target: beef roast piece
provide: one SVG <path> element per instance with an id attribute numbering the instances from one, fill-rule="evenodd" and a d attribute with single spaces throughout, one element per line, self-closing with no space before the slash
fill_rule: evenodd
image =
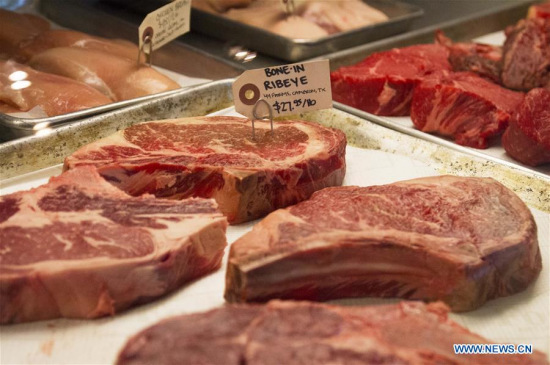
<path id="1" fill-rule="evenodd" d="M 251 122 L 243 118 L 220 116 L 157 121 L 139 124 L 83 147 L 65 160 L 65 169 L 83 165 L 93 165 L 97 167 L 101 175 L 114 185 L 132 195 L 153 194 L 157 197 L 176 199 L 191 197 L 214 198 L 230 223 L 239 223 L 260 217 L 274 210 L 306 199 L 315 191 L 328 186 L 341 185 L 345 172 L 345 135 L 340 131 L 324 127 L 316 123 L 294 120 L 276 121 L 274 135 L 270 134 L 270 123 L 255 121 L 256 135 L 255 141 L 251 139 Z"/>
<path id="2" fill-rule="evenodd" d="M 523 91 L 527 91 L 533 88 L 541 87 L 550 88 L 550 18 L 537 17 L 533 18 L 520 20 L 515 26 L 507 27 L 506 32 L 507 37 L 503 49 L 503 61 L 501 78 L 503 85 L 509 88 Z"/>
<path id="3" fill-rule="evenodd" d="M 448 61 L 448 51 L 444 46 L 432 44 L 406 47 L 373 54 L 356 65 L 341 68 L 331 73 L 332 94 L 334 100 L 373 114 L 387 116 L 398 116 L 409 115 L 413 90 L 423 77 L 437 71 L 452 69 Z"/>
<path id="4" fill-rule="evenodd" d="M 550 2 L 546 2 L 546 3 L 535 4 L 530 6 L 528 10 L 528 13 L 527 18 L 550 18 Z"/>
<path id="5" fill-rule="evenodd" d="M 443 34 L 439 29 L 436 33 L 436 42 L 446 47 L 449 52 L 449 61 L 452 67 L 452 70 L 457 72 L 464 71 L 471 71 L 498 84 L 501 82 L 500 78 L 502 54 L 502 47 L 498 46 L 471 42 L 461 43 L 455 43 Z"/>
<path id="6" fill-rule="evenodd" d="M 225 233 L 227 222 L 212 199 L 189 199 L 181 201 L 160 200 L 151 196 L 131 197 L 109 184 L 92 167 L 80 167 L 53 178 L 47 184 L 31 190 L 0 196 L 0 323 L 4 324 L 48 319 L 60 317 L 75 318 L 94 318 L 114 314 L 131 306 L 151 301 L 182 286 L 186 282 L 202 276 L 219 268 L 226 245 Z"/>
<path id="7" fill-rule="evenodd" d="M 398 304 L 366 307 L 338 306 L 304 302 L 289 302 L 273 301 L 264 306 L 246 305 L 231 305 L 205 312 L 168 318 L 144 330 L 130 338 L 118 356 L 116 365 L 166 365 L 170 364 L 235 365 L 270 365 L 341 364 L 358 365 L 371 364 L 414 365 L 448 364 L 459 365 L 505 363 L 509 365 L 516 364 L 548 365 L 548 361 L 543 353 L 536 351 L 532 354 L 454 354 L 454 344 L 491 344 L 491 341 L 469 331 L 448 317 L 448 308 L 441 303 L 424 304 L 417 302 L 402 302 Z"/>
<path id="8" fill-rule="evenodd" d="M 534 166 L 550 163 L 550 90 L 541 88 L 536 88 L 527 93 L 522 103 L 520 104 L 516 118 L 510 125 L 504 134 L 502 140 L 503 146 L 507 153 L 515 159 L 527 165 Z"/>
<path id="9" fill-rule="evenodd" d="M 315 193 L 308 201 L 272 213 L 231 246 L 226 277 L 225 299 L 231 302 L 260 302 L 272 299 L 303 299 L 320 301 L 346 297 L 397 297 L 430 301 L 440 300 L 445 302 L 455 311 L 472 310 L 484 304 L 487 300 L 520 292 L 535 280 L 541 269 L 541 260 L 536 233 L 536 226 L 530 211 L 515 194 L 493 179 L 439 176 L 406 181 L 380 186 L 327 188 Z"/>
<path id="10" fill-rule="evenodd" d="M 430 76 L 420 83 L 416 88 L 414 92 L 411 109 L 411 118 L 415 127 L 424 132 L 435 133 L 453 138 L 459 144 L 479 149 L 487 148 L 491 139 L 505 130 L 522 100 L 524 94 L 506 89 L 470 72 L 448 72 Z"/>

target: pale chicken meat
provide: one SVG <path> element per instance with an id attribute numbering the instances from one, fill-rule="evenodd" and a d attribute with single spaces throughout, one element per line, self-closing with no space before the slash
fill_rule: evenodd
<path id="1" fill-rule="evenodd" d="M 304 18 L 296 15 L 290 16 L 283 16 L 272 26 L 268 29 L 272 32 L 288 38 L 297 39 L 301 38 L 304 39 L 314 39 L 324 37 L 330 34 L 326 30 L 316 24 L 311 22 Z"/>
<path id="2" fill-rule="evenodd" d="M 209 11 L 222 13 L 228 18 L 239 22 L 258 27 L 282 36 L 295 39 L 314 39 L 367 26 L 388 20 L 388 16 L 382 12 L 368 5 L 360 0 L 330 0 L 326 1 L 308 0 L 294 0 L 294 6 L 288 6 L 293 11 L 291 15 L 287 14 L 286 7 L 282 1 L 264 0 L 256 0 L 244 8 L 241 3 L 238 8 L 231 8 L 227 11 L 211 6 L 209 0 L 202 0 L 193 6 Z"/>
<path id="3" fill-rule="evenodd" d="M 0 59 L 6 59 L 11 58 L 18 53 L 19 49 L 27 44 L 40 34 L 50 28 L 49 22 L 41 17 L 29 14 L 21 14 L 2 9 L 0 7 Z"/>
<path id="4" fill-rule="evenodd" d="M 228 18 L 250 25 L 268 30 L 279 35 L 291 38 L 299 38 L 312 39 L 327 36 L 328 32 L 316 24 L 296 15 L 288 16 L 283 12 L 280 2 L 269 0 L 257 0 L 249 6 L 241 9 L 230 9 L 226 14 Z"/>
<path id="5" fill-rule="evenodd" d="M 132 42 L 120 39 L 109 39 L 93 36 L 85 33 L 69 30 L 53 29 L 41 33 L 30 42 L 19 49 L 18 56 L 20 59 L 27 60 L 40 53 L 52 48 L 65 47 L 75 47 L 102 51 L 114 55 L 131 59 L 135 61 L 138 55 L 138 47 Z"/>
<path id="6" fill-rule="evenodd" d="M 40 107 L 47 116 L 54 116 L 111 103 L 110 99 L 93 88 L 80 82 L 56 75 L 40 72 L 24 65 L 19 64 L 13 61 L 0 61 L 0 112 L 5 113 L 26 112 L 36 107 Z"/>
<path id="7" fill-rule="evenodd" d="M 152 68 L 143 64 L 137 65 L 136 61 L 107 53 L 99 50 L 71 47 L 59 47 L 47 50 L 31 58 L 29 64 L 34 68 L 42 71 L 60 75 L 82 82 L 98 90 L 105 95 L 116 101 L 125 100 L 176 89 L 180 87 L 176 82 Z"/>
<path id="8" fill-rule="evenodd" d="M 389 20 L 388 16 L 360 0 L 332 0 L 330 1 L 306 1 L 301 12 L 301 17 L 316 24 L 331 34 L 350 30 Z"/>

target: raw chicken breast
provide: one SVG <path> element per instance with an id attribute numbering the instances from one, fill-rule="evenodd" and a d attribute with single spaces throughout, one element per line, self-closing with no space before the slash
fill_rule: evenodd
<path id="1" fill-rule="evenodd" d="M 64 76 L 87 84 L 116 101 L 125 100 L 175 89 L 181 87 L 176 82 L 152 68 L 143 64 L 137 65 L 135 60 L 112 55 L 102 51 L 75 47 L 60 47 L 47 50 L 31 58 L 29 64 L 39 70 Z"/>
<path id="2" fill-rule="evenodd" d="M 0 7 L 0 59 L 6 59 L 16 57 L 20 48 L 32 41 L 37 36 L 51 27 L 47 20 L 37 16 L 29 14 L 21 14 L 2 9 Z"/>
<path id="3" fill-rule="evenodd" d="M 287 15 L 282 1 L 264 0 L 256 0 L 246 8 L 236 9 L 231 9 L 224 14 L 229 18 L 247 24 L 258 27 L 283 36 L 295 39 L 315 39 L 339 32 L 343 32 L 388 20 L 388 16 L 382 12 L 368 5 L 361 0 L 295 0 L 295 9 L 292 16 Z"/>
<path id="4" fill-rule="evenodd" d="M 324 29 L 330 34 L 347 31 L 388 20 L 388 17 L 382 12 L 374 8 L 369 6 L 361 0 L 344 0 L 314 1 L 309 0 L 305 3 L 300 11 L 300 15 L 305 19 L 314 23 Z"/>
<path id="5" fill-rule="evenodd" d="M 297 39 L 312 39 L 319 38 L 329 35 L 326 31 L 317 25 L 296 15 L 287 16 L 283 10 L 283 6 L 279 2 L 270 0 L 256 0 L 251 5 L 246 8 L 229 10 L 226 14 L 228 18 L 250 25 L 264 29 L 276 34 L 287 37 Z"/>
<path id="6" fill-rule="evenodd" d="M 63 77 L 37 71 L 13 61 L 0 61 L 0 113 L 25 112 L 37 106 L 41 107 L 48 116 L 54 116 L 111 103 L 112 100 L 91 87 L 82 83 Z"/>
<path id="7" fill-rule="evenodd" d="M 93 36 L 77 31 L 56 29 L 46 31 L 40 34 L 36 37 L 28 44 L 19 50 L 19 58 L 27 60 L 40 53 L 52 48 L 63 47 L 77 47 L 103 51 L 113 55 L 131 59 L 135 61 L 138 55 L 138 47 L 131 42 L 120 39 L 109 39 Z"/>

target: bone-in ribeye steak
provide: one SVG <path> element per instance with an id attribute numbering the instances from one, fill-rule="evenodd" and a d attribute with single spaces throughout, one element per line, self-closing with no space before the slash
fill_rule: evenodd
<path id="1" fill-rule="evenodd" d="M 506 89 L 470 72 L 448 72 L 430 76 L 426 78 L 415 88 L 411 106 L 411 118 L 416 128 L 425 132 L 433 132 L 445 136 L 453 137 L 458 144 L 476 148 L 488 148 L 490 139 L 504 131 L 523 98 L 523 94 Z"/>
<path id="2" fill-rule="evenodd" d="M 472 364 L 481 365 L 498 363 L 544 365 L 548 363 L 543 353 L 536 351 L 532 354 L 454 354 L 453 344 L 492 344 L 489 340 L 469 331 L 448 318 L 448 308 L 441 303 L 425 304 L 417 302 L 403 302 L 398 304 L 366 307 L 346 307 L 304 302 L 287 302 L 273 301 L 264 306 L 246 305 L 230 305 L 207 312 L 173 317 L 162 321 L 133 336 L 126 344 L 118 356 L 116 365 L 162 365 L 181 364 L 224 365 L 322 365 L 326 364 L 367 365 L 371 364 L 404 365 L 434 365 L 439 364 L 468 365 Z"/>
<path id="3" fill-rule="evenodd" d="M 396 116 L 409 115 L 412 96 L 415 87 L 422 78 L 434 72 L 452 69 L 447 59 L 449 53 L 444 46 L 432 44 L 406 47 L 373 54 L 356 65 L 343 67 L 331 73 L 331 79 L 332 91 L 334 100 L 373 114 L 387 116 Z"/>
<path id="4" fill-rule="evenodd" d="M 528 208 L 515 194 L 493 179 L 439 176 L 411 180 L 380 186 L 327 188 L 315 193 L 308 201 L 272 213 L 231 246 L 226 275 L 225 298 L 231 302 L 258 302 L 276 298 L 287 299 L 327 300 L 346 297 L 373 296 L 445 301 L 455 312 L 475 309 L 490 299 L 513 294 L 523 290 L 537 277 L 541 269 L 541 259 L 534 220 Z"/>
<path id="5" fill-rule="evenodd" d="M 502 144 L 507 153 L 515 159 L 527 165 L 535 166 L 550 163 L 550 89 L 536 88 L 528 92 L 517 110 L 516 118 L 512 120 L 502 138 Z"/>
<path id="6" fill-rule="evenodd" d="M 131 197 L 108 183 L 91 167 L 79 167 L 51 179 L 49 183 L 37 188 L 0 197 L 0 323 L 13 323 L 62 317 L 77 318 L 93 318 L 113 314 L 134 305 L 150 301 L 179 287 L 183 284 L 219 268 L 226 243 L 225 233 L 227 222 L 212 199 L 189 199 L 181 201 L 160 200 L 151 196 Z"/>
<path id="7" fill-rule="evenodd" d="M 136 125 L 81 148 L 65 160 L 65 169 L 83 165 L 95 165 L 102 176 L 114 185 L 132 195 L 153 194 L 157 197 L 177 199 L 192 197 L 214 198 L 230 223 L 237 223 L 257 218 L 279 208 L 294 204 L 307 198 L 316 190 L 341 184 L 345 173 L 345 136 L 341 131 L 324 127 L 316 123 L 301 121 L 275 121 L 275 135 L 271 137 L 269 122 L 255 122 L 256 140 L 251 139 L 251 122 L 243 118 L 221 116 L 189 118 L 151 122 Z"/>

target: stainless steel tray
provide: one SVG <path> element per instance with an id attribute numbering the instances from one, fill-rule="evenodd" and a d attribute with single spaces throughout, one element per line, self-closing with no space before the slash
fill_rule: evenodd
<path id="1" fill-rule="evenodd" d="M 67 123 L 116 109 L 165 96 L 178 92 L 177 90 L 160 93 L 141 97 L 123 101 L 115 102 L 108 104 L 61 115 L 51 117 L 37 118 L 22 118 L 0 113 L 0 142 L 11 140 L 40 133 L 49 128 L 54 128 Z"/>
<path id="2" fill-rule="evenodd" d="M 344 185 L 376 185 L 416 177 L 450 173 L 468 176 L 491 176 L 515 190 L 531 208 L 538 226 L 539 243 L 543 261 L 543 270 L 535 283 L 521 293 L 489 302 L 481 308 L 472 312 L 452 314 L 452 318 L 469 329 L 486 337 L 497 343 L 531 343 L 534 348 L 548 353 L 550 326 L 548 301 L 550 260 L 548 251 L 549 241 L 550 181 L 528 171 L 490 161 L 392 130 L 337 109 L 327 109 L 304 114 L 299 117 L 342 129 L 346 134 L 349 144 L 346 153 L 347 169 Z M 224 269 L 189 284 L 168 296 L 112 317 L 95 320 L 52 320 L 0 327 L 2 362 L 13 364 L 100 364 L 113 363 L 120 348 L 130 336 L 142 329 L 168 316 L 211 309 L 223 305 Z M 0 173 L 3 179 L 7 170 L 14 177 L 0 182 L 3 194 L 30 188 L 45 182 L 49 177 L 61 173 L 61 163 L 64 157 L 80 146 L 139 121 L 190 115 L 203 115 L 217 110 L 216 115 L 232 115 L 235 109 L 220 109 L 231 104 L 231 80 L 223 80 L 157 100 L 111 112 L 58 128 L 56 133 L 47 136 L 27 138 L 11 143 L 9 150 L 0 145 L 0 163 L 10 159 L 18 164 L 18 169 L 5 164 L 0 165 Z M 256 221 L 228 227 L 227 235 L 229 245 L 252 228 Z M 389 299 L 363 298 L 335 301 L 339 304 L 369 305 L 387 303 Z M 52 165 L 56 166 L 25 174 L 20 174 Z"/>
<path id="3" fill-rule="evenodd" d="M 369 5 L 381 10 L 389 17 L 387 21 L 349 31 L 335 34 L 314 40 L 296 39 L 287 38 L 265 30 L 230 19 L 222 15 L 214 14 L 192 8 L 192 15 L 191 26 L 193 30 L 227 41 L 234 41 L 239 44 L 268 55 L 288 61 L 298 61 L 333 52 L 387 37 L 407 30 L 415 18 L 420 17 L 423 13 L 422 9 L 414 5 L 394 0 L 363 0 Z"/>

